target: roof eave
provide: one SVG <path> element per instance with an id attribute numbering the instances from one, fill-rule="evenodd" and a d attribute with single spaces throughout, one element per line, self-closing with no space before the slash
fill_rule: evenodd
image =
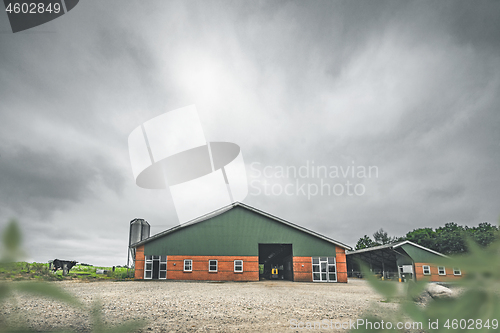
<path id="1" fill-rule="evenodd" d="M 443 254 L 433 250 L 420 245 L 412 242 L 408 240 L 405 241 L 401 243 L 394 247 L 398 247 L 405 244 L 409 244 L 414 246 L 432 253 L 443 257 L 449 258 L 449 256 Z"/>
<path id="2" fill-rule="evenodd" d="M 347 252 L 346 255 L 349 255 L 374 251 L 386 249 L 388 248 L 393 249 L 397 248 L 405 244 L 409 244 L 424 250 L 443 257 L 449 258 L 449 257 L 445 255 L 433 250 L 412 242 L 408 240 L 401 242 L 383 245 L 375 247 L 371 247 L 353 251 Z"/>

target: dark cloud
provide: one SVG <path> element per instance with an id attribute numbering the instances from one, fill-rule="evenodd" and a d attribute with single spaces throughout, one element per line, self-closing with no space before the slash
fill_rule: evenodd
<path id="1" fill-rule="evenodd" d="M 76 158 L 72 156 L 66 156 L 54 150 L 38 151 L 25 147 L 3 147 L 0 159 L 0 201 L 4 209 L 8 207 L 21 216 L 25 214 L 38 214 L 47 219 L 51 212 L 67 208 L 69 204 L 77 203 L 92 195 L 97 195 L 96 190 L 99 183 L 119 193 L 122 189 L 124 180 L 123 176 L 103 160 L 94 156 Z"/>
<path id="2" fill-rule="evenodd" d="M 145 121 L 164 112 L 195 103 L 208 140 L 235 142 L 241 147 L 245 162 L 298 167 L 309 161 L 328 166 L 373 165 L 379 167 L 379 178 L 358 180 L 366 186 L 366 195 L 359 197 L 247 196 L 247 203 L 352 245 L 364 234 L 371 234 L 382 227 L 396 236 L 418 227 L 435 227 L 451 221 L 472 225 L 483 221 L 496 222 L 499 214 L 500 178 L 497 168 L 500 163 L 500 114 L 499 1 L 317 1 L 313 3 L 296 1 L 200 2 L 171 1 L 125 2 L 82 2 L 68 14 L 24 34 L 0 34 L 0 219 L 18 215 L 30 240 L 30 252 L 44 260 L 62 253 L 90 262 L 123 263 L 129 221 L 136 216 L 148 219 L 156 232 L 177 223 L 175 209 L 168 192 L 149 191 L 135 187 L 128 159 L 127 138 L 130 131 Z M 1 21 L 0 28 L 6 30 L 6 21 Z M 288 180 L 268 179 L 283 184 Z"/>

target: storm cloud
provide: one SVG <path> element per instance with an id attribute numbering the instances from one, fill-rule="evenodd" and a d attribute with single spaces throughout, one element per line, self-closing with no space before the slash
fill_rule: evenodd
<path id="1" fill-rule="evenodd" d="M 249 179 L 262 193 L 252 189 L 244 202 L 353 246 L 359 238 L 383 228 L 392 235 L 402 235 L 415 228 L 439 226 L 451 221 L 472 226 L 485 221 L 496 224 L 499 216 L 500 178 L 498 170 L 500 163 L 500 1 L 318 1 L 312 2 L 278 1 L 81 1 L 71 12 L 47 24 L 12 35 L 6 14 L 0 16 L 0 225 L 15 216 L 21 223 L 31 260 L 44 261 L 60 257 L 98 264 L 125 264 L 129 221 L 137 216 L 148 220 L 156 233 L 179 223 L 168 191 L 145 190 L 135 186 L 128 155 L 127 136 L 134 128 L 159 114 L 196 103 L 207 141 L 232 141 L 241 147 Z M 365 187 L 364 195 L 264 195 L 263 181 L 280 186 L 293 183 L 320 184 L 321 179 L 269 178 L 255 175 L 250 165 L 300 167 L 308 162 L 328 166 L 377 166 L 378 177 L 350 180 Z M 331 185 L 347 181 L 343 179 L 323 179 Z"/>

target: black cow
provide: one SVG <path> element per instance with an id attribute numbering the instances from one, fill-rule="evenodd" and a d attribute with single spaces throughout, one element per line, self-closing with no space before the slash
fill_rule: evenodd
<path id="1" fill-rule="evenodd" d="M 71 261 L 55 259 L 51 262 L 49 262 L 50 265 L 49 268 L 52 269 L 55 273 L 58 269 L 62 269 L 63 273 L 63 275 L 67 275 L 67 274 L 71 268 L 75 266 L 77 263 L 77 261 Z"/>

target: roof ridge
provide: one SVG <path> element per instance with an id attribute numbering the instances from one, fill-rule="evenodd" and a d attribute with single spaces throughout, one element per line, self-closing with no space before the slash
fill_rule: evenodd
<path id="1" fill-rule="evenodd" d="M 129 247 L 135 247 L 146 243 L 154 239 L 162 237 L 175 231 L 210 219 L 230 210 L 235 207 L 239 206 L 270 218 L 284 224 L 304 232 L 311 234 L 311 235 L 346 249 L 352 249 L 351 247 L 326 236 L 325 236 L 301 226 L 293 223 L 245 203 L 239 201 L 235 201 L 225 206 L 178 225 L 142 240 L 133 244 L 130 244 Z"/>

